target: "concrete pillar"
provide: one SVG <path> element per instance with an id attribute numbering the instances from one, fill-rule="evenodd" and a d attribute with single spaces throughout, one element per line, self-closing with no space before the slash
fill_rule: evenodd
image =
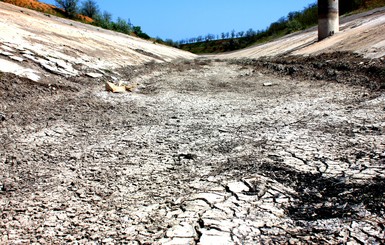
<path id="1" fill-rule="evenodd" d="M 339 1 L 337 0 L 318 0 L 318 39 L 319 41 L 323 39 L 333 35 L 339 31 Z"/>

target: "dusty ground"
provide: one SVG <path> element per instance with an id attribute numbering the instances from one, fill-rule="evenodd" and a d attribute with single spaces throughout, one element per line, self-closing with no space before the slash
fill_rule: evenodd
<path id="1" fill-rule="evenodd" d="M 92 79 L 84 76 L 66 80 L 59 76 L 51 77 L 60 83 L 50 84 L 22 79 L 10 74 L 1 74 L 0 171 L 0 235 L 2 244 L 31 243 L 84 243 L 91 242 L 107 244 L 126 242 L 134 244 L 211 244 L 322 243 L 379 244 L 384 242 L 385 230 L 385 161 L 385 99 L 379 71 L 385 67 L 381 60 L 366 60 L 353 55 L 340 53 L 333 56 L 320 56 L 306 62 L 301 58 L 288 58 L 286 63 L 281 60 L 211 60 L 180 61 L 160 64 L 150 63 L 142 67 L 130 67 L 119 70 L 121 77 L 141 84 L 137 91 L 126 94 L 112 94 L 104 91 L 102 79 Z M 351 66 L 331 66 L 342 59 Z M 365 79 L 374 82 L 366 87 Z M 295 64 L 303 66 L 294 72 Z M 354 65 L 359 61 L 361 69 Z"/>
<path id="2" fill-rule="evenodd" d="M 0 244 L 108 244 L 121 243 L 144 244 L 217 244 L 318 243 L 380 244 L 385 242 L 385 171 L 385 118 L 384 9 L 345 18 L 342 32 L 320 43 L 315 43 L 316 33 L 312 30 L 294 34 L 272 43 L 231 54 L 211 56 L 212 60 L 134 38 L 0 3 L 0 147 Z M 104 91 L 104 81 L 124 80 L 140 85 L 133 93 L 113 94 Z M 299 54 L 307 56 L 287 56 L 287 54 Z"/>

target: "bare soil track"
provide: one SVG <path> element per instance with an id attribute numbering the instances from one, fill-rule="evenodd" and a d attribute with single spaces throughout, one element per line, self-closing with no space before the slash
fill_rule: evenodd
<path id="1" fill-rule="evenodd" d="M 380 244 L 385 241 L 385 139 L 384 62 L 378 59 L 367 60 L 349 53 L 335 53 L 316 57 L 291 57 L 260 60 L 182 60 L 171 63 L 149 63 L 140 67 L 128 67 L 119 70 L 120 77 L 141 83 L 138 90 L 129 94 L 113 94 L 105 92 L 103 81 L 80 76 L 69 80 L 54 75 L 55 83 L 35 82 L 4 73 L 0 75 L 0 210 L 0 244 L 120 243 L 139 244 L 266 244 L 270 243 L 315 244 L 325 243 Z"/>

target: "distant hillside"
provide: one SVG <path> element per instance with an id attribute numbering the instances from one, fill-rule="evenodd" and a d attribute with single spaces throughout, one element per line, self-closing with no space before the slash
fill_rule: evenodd
<path id="1" fill-rule="evenodd" d="M 58 10 L 55 6 L 49 4 L 38 2 L 40 1 L 34 0 L 1 0 L 4 2 L 12 4 L 18 6 L 30 9 L 33 9 L 38 11 L 47 13 L 56 14 Z"/>
<path id="2" fill-rule="evenodd" d="M 171 44 L 186 51 L 198 54 L 222 53 L 242 49 L 258 43 L 265 43 L 294 32 L 306 29 L 312 26 L 317 25 L 318 21 L 318 11 L 317 4 L 311 4 L 302 11 L 290 12 L 286 17 L 282 17 L 277 21 L 273 23 L 265 30 L 255 31 L 251 29 L 247 31 L 235 32 L 234 30 L 220 35 L 209 34 L 203 37 L 189 38 L 178 42 L 170 43 Z M 385 6 L 385 0 L 340 0 L 340 14 L 343 15 L 350 13 L 360 12 L 379 7 Z"/>
<path id="3" fill-rule="evenodd" d="M 8 3 L 25 8 L 31 9 L 34 10 L 45 13 L 62 17 L 65 17 L 65 11 L 53 5 L 48 4 L 40 2 L 36 0 L 0 0 L 0 1 Z M 83 15 L 78 15 L 79 20 L 89 23 L 93 23 L 93 19 Z"/>
<path id="4" fill-rule="evenodd" d="M 77 6 L 77 10 L 72 14 L 69 13 L 64 10 L 53 5 L 48 4 L 40 2 L 37 0 L 0 0 L 0 1 L 12 4 L 18 6 L 57 16 L 64 18 L 68 18 L 74 20 L 79 21 L 101 27 L 101 28 L 123 33 L 129 35 L 138 37 L 144 39 L 151 39 L 151 37 L 144 32 L 142 30 L 140 26 L 134 26 L 128 21 L 122 18 L 118 17 L 116 23 L 112 19 L 112 15 L 107 11 L 101 12 L 98 7 L 96 2 L 92 2 L 95 12 L 90 15 L 85 14 L 81 11 L 81 7 Z M 157 42 L 165 44 L 162 39 Z"/>

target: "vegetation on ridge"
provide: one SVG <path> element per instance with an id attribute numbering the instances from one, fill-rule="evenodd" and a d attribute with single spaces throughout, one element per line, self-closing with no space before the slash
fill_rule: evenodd
<path id="1" fill-rule="evenodd" d="M 260 30 L 256 31 L 251 28 L 246 31 L 237 31 L 223 32 L 217 35 L 213 34 L 202 35 L 197 37 L 184 39 L 179 41 L 174 41 L 170 39 L 164 40 L 158 37 L 154 39 L 142 31 L 141 27 L 132 25 L 129 19 L 128 20 L 118 17 L 116 21 L 112 21 L 112 14 L 106 11 L 101 12 L 95 0 L 83 0 L 79 7 L 79 0 L 56 0 L 56 6 L 39 2 L 38 0 L 0 0 L 1 1 L 61 17 L 65 17 L 91 24 L 107 29 L 139 37 L 145 39 L 150 39 L 156 42 L 172 46 L 188 51 L 199 54 L 204 53 L 216 53 L 232 51 L 248 47 L 255 44 L 267 42 L 290 33 L 306 29 L 317 24 L 318 16 L 317 4 L 312 4 L 301 11 L 290 12 L 286 17 L 282 17 L 264 30 Z M 385 6 L 385 0 L 340 0 L 340 15 L 358 11 L 362 11 L 378 7 Z"/>
<path id="2" fill-rule="evenodd" d="M 79 0 L 55 0 L 57 6 L 52 5 L 40 2 L 37 0 L 0 0 L 1 1 L 22 7 L 39 11 L 44 13 L 61 17 L 68 18 L 101 27 L 102 28 L 140 37 L 146 39 L 150 39 L 150 36 L 143 32 L 140 26 L 133 26 L 128 18 L 128 20 L 118 17 L 115 23 L 112 19 L 112 14 L 106 11 L 101 12 L 97 4 L 94 0 L 84 0 L 79 7 Z"/>
<path id="3" fill-rule="evenodd" d="M 36 0 L 0 0 L 0 1 L 4 2 L 18 6 L 25 8 L 31 9 L 51 15 L 53 15 L 61 17 L 67 17 L 67 16 L 66 12 L 62 9 L 53 5 L 40 2 Z M 92 23 L 93 19 L 83 15 L 76 15 L 76 20 L 87 23 Z"/>
<path id="4" fill-rule="evenodd" d="M 238 31 L 233 30 L 229 32 L 224 32 L 218 35 L 210 34 L 193 38 L 189 38 L 175 42 L 168 40 L 168 44 L 197 54 L 208 53 L 218 53 L 232 51 L 245 48 L 255 44 L 267 42 L 272 40 L 297 31 L 304 30 L 312 26 L 318 25 L 318 11 L 317 4 L 311 4 L 302 11 L 290 12 L 286 17 L 282 17 L 277 21 L 271 24 L 267 29 L 263 30 L 255 31 L 251 28 L 246 31 Z M 385 6 L 385 0 L 340 0 L 340 14 L 342 15 L 356 11 L 372 9 L 378 7 Z"/>

